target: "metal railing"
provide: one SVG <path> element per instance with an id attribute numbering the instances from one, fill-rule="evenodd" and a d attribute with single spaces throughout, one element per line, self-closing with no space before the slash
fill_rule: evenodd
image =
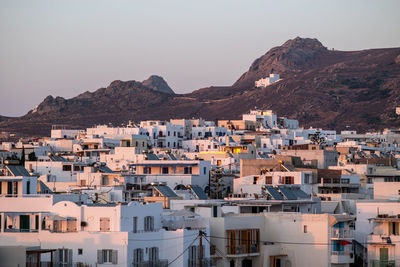
<path id="1" fill-rule="evenodd" d="M 94 266 L 92 264 L 80 263 L 58 263 L 54 262 L 52 263 L 48 261 L 42 261 L 40 262 L 39 263 L 39 267 L 90 267 Z M 26 265 L 26 267 L 37 267 L 37 263 L 35 262 L 27 262 Z"/>
<path id="2" fill-rule="evenodd" d="M 145 261 L 138 263 L 132 263 L 132 267 L 164 267 L 168 266 L 168 260 L 164 259 L 160 260 L 154 261 Z"/>
<path id="3" fill-rule="evenodd" d="M 36 229 L 18 229 L 12 228 L 11 228 L 4 229 L 4 232 L 16 232 L 31 233 L 36 233 L 40 230 Z"/>
<path id="4" fill-rule="evenodd" d="M 332 250 L 331 255 L 344 256 L 349 256 L 351 258 L 353 257 L 353 253 L 350 251 L 333 251 Z"/>
<path id="5" fill-rule="evenodd" d="M 204 267 L 212 267 L 216 266 L 215 260 L 207 258 L 205 258 L 201 260 L 201 266 Z M 199 267 L 200 265 L 200 261 L 199 259 L 195 260 L 190 260 L 189 258 L 187 267 Z"/>
<path id="6" fill-rule="evenodd" d="M 250 245 L 252 246 L 247 246 L 243 245 L 234 247 L 229 246 L 226 246 L 226 250 L 228 255 L 236 255 L 243 254 L 258 253 L 260 252 L 259 248 L 260 247 L 255 244 Z"/>
<path id="7" fill-rule="evenodd" d="M 336 228 L 332 228 L 331 233 L 331 238 L 342 238 L 353 239 L 354 237 L 354 231 L 352 229 Z"/>
<path id="8" fill-rule="evenodd" d="M 373 267 L 395 267 L 395 260 L 370 260 L 370 265 L 368 266 Z"/>

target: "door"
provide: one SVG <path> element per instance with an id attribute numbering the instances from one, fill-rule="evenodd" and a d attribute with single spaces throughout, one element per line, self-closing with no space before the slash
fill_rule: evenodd
<path id="1" fill-rule="evenodd" d="M 248 259 L 244 259 L 242 262 L 242 267 L 252 267 L 252 260 Z"/>
<path id="2" fill-rule="evenodd" d="M 23 232 L 29 232 L 30 226 L 30 224 L 29 215 L 20 215 L 20 231 Z"/>
<path id="3" fill-rule="evenodd" d="M 380 248 L 380 267 L 384 267 L 388 266 L 388 248 Z"/>

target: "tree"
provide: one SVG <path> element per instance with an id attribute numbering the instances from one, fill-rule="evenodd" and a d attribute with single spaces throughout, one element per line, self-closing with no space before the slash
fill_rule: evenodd
<path id="1" fill-rule="evenodd" d="M 37 156 L 36 158 L 35 152 L 31 152 L 33 153 L 29 153 L 28 156 L 29 161 L 37 161 Z"/>
<path id="2" fill-rule="evenodd" d="M 20 162 L 22 166 L 23 165 L 24 167 L 25 163 L 25 150 L 23 145 L 22 149 Z"/>
<path id="3" fill-rule="evenodd" d="M 322 145 L 326 144 L 326 141 L 324 137 L 321 137 L 320 132 L 318 131 L 314 133 L 315 134 L 310 135 L 310 139 L 312 144 L 317 145 Z"/>

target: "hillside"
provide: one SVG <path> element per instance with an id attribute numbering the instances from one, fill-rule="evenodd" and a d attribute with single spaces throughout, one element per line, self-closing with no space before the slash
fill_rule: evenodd
<path id="1" fill-rule="evenodd" d="M 222 119 L 239 119 L 241 114 L 256 106 L 276 111 L 278 115 L 299 119 L 301 125 L 342 130 L 348 125 L 352 128 L 360 131 L 400 126 L 400 120 L 395 113 L 395 107 L 400 105 L 400 48 L 390 48 L 355 51 L 338 51 L 328 50 L 318 40 L 298 37 L 286 42 L 281 46 L 270 49 L 267 53 L 254 61 L 247 72 L 242 75 L 232 86 L 203 88 L 188 94 L 175 94 L 160 76 L 152 76 L 143 82 L 131 81 L 114 81 L 108 87 L 99 89 L 93 92 L 87 92 L 70 99 L 48 96 L 36 109 L 21 117 L 0 120 L 0 131 L 22 132 L 31 135 L 48 135 L 52 124 L 63 124 L 84 127 L 99 123 L 111 123 L 118 124 L 130 120 L 137 121 L 151 119 L 160 119 L 201 117 L 209 120 Z M 271 73 L 279 73 L 282 80 L 265 88 L 255 88 L 253 82 Z"/>

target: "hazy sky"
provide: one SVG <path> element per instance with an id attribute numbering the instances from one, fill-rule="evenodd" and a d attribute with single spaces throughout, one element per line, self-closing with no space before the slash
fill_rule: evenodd
<path id="1" fill-rule="evenodd" d="M 162 75 L 176 93 L 182 93 L 212 85 L 231 85 L 249 67 L 253 60 L 267 52 L 271 48 L 297 36 L 317 38 L 327 47 L 339 50 L 353 50 L 384 47 L 400 47 L 400 0 L 347 0 L 325 1 L 284 0 L 280 1 L 232 0 L 203 0 L 199 1 L 185 0 L 160 0 L 122 1 L 116 0 L 40 1 L 0 0 L 0 115 L 16 116 L 25 114 L 48 95 L 70 98 L 80 93 L 108 86 L 112 80 L 143 80 L 153 74 Z"/>

